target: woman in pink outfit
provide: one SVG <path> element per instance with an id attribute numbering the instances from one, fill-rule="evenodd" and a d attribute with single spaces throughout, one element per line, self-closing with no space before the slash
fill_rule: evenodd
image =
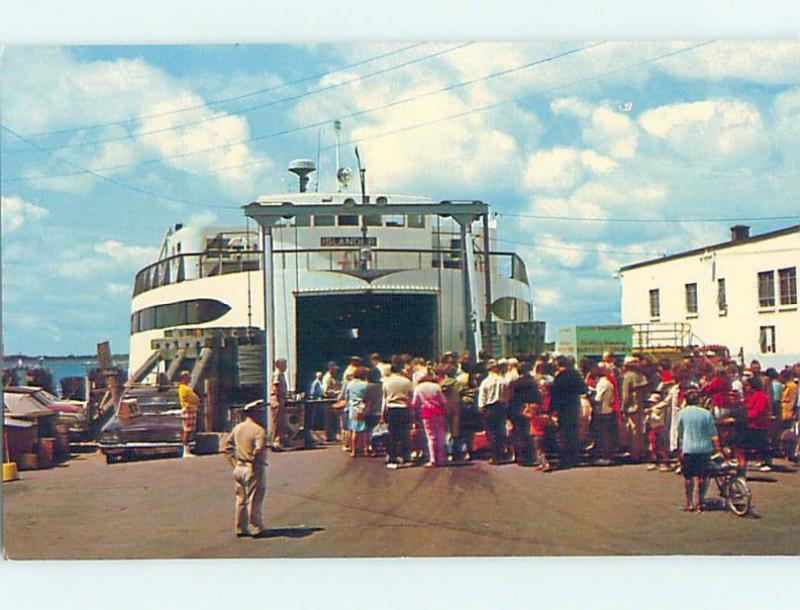
<path id="1" fill-rule="evenodd" d="M 424 466 L 429 467 L 444 465 L 446 458 L 445 427 L 447 401 L 440 387 L 434 380 L 433 374 L 429 372 L 423 376 L 414 391 L 411 407 L 418 410 L 422 419 L 428 442 L 430 461 Z"/>

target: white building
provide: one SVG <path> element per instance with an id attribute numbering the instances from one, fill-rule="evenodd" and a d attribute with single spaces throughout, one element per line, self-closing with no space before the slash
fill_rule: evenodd
<path id="1" fill-rule="evenodd" d="M 727 345 L 734 357 L 743 352 L 747 363 L 754 357 L 766 365 L 780 366 L 800 359 L 800 314 L 798 310 L 797 269 L 800 265 L 800 224 L 751 237 L 748 226 L 738 225 L 731 228 L 731 240 L 724 242 L 622 267 L 620 273 L 622 287 L 621 318 L 623 324 L 680 323 L 689 324 L 696 343 Z"/>

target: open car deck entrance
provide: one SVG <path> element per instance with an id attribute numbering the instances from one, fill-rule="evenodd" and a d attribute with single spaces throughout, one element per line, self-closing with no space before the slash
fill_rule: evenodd
<path id="1" fill-rule="evenodd" d="M 335 360 L 343 370 L 351 356 L 358 355 L 367 358 L 371 353 L 377 352 L 386 359 L 392 354 L 406 353 L 427 358 L 433 357 L 436 349 L 437 325 L 437 300 L 435 294 L 396 294 L 360 293 L 339 295 L 301 295 L 296 299 L 298 388 L 307 389 L 315 371 L 324 370 L 328 361 Z"/>

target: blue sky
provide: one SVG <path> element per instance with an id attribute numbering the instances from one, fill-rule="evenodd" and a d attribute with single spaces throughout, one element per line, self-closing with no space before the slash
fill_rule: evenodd
<path id="1" fill-rule="evenodd" d="M 315 155 L 320 128 L 300 129 L 322 122 L 321 188 L 333 186 L 332 120 L 360 112 L 344 122 L 343 139 L 359 142 L 372 189 L 441 198 L 477 198 L 491 203 L 498 214 L 505 248 L 519 251 L 529 264 L 538 316 L 554 328 L 570 324 L 611 323 L 619 320 L 619 285 L 611 274 L 622 264 L 725 239 L 730 222 L 695 222 L 691 219 L 796 215 L 800 150 L 800 44 L 792 42 L 718 42 L 694 48 L 695 42 L 582 42 L 532 43 L 449 43 L 91 47 L 8 47 L 0 59 L 1 123 L 30 142 L 2 132 L 3 316 L 5 352 L 62 354 L 93 351 L 97 341 L 109 339 L 115 351 L 127 351 L 130 287 L 135 271 L 153 258 L 165 229 L 175 222 L 241 224 L 240 206 L 261 194 L 290 190 L 294 180 L 284 169 L 291 158 Z M 751 222 L 758 233 L 798 221 Z M 75 169 L 88 168 L 132 189 Z M 677 221 L 671 223 L 615 222 L 619 219 Z"/>

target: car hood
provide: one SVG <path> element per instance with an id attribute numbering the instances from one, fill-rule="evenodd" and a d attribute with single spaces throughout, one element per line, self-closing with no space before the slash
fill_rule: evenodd
<path id="1" fill-rule="evenodd" d="M 143 414 L 123 419 L 115 415 L 102 429 L 101 440 L 104 435 L 113 434 L 118 436 L 120 440 L 133 442 L 140 441 L 172 440 L 179 439 L 183 431 L 182 422 L 179 416 L 175 415 L 151 414 Z"/>
<path id="2" fill-rule="evenodd" d="M 58 402 L 54 402 L 49 405 L 48 404 L 48 408 L 54 411 L 61 413 L 79 414 L 83 414 L 83 409 L 81 403 L 73 402 L 60 401 Z"/>

